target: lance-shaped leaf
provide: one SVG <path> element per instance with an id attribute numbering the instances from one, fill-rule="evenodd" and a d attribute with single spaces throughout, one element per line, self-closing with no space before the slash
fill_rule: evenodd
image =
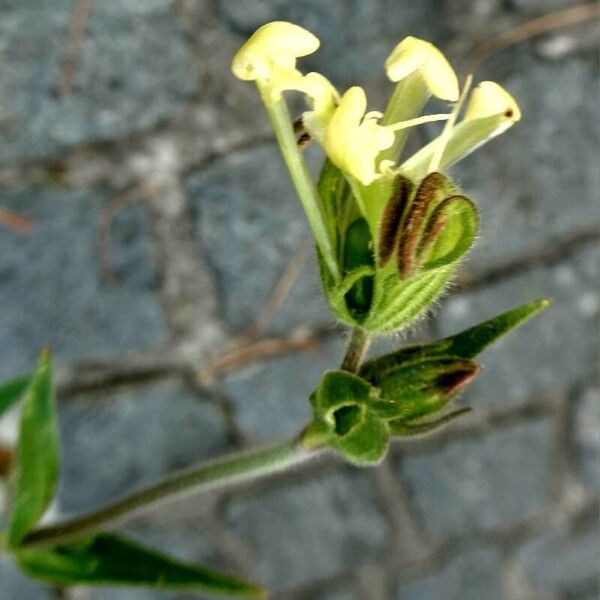
<path id="1" fill-rule="evenodd" d="M 214 593 L 258 597 L 266 597 L 263 589 L 235 578 L 196 565 L 183 563 L 114 534 L 102 533 L 75 542 L 47 549 L 20 550 L 16 556 L 17 562 L 26 573 L 37 579 L 60 585 L 81 584 L 132 585 L 179 589 L 199 589 Z"/>
<path id="2" fill-rule="evenodd" d="M 32 374 L 23 374 L 0 384 L 0 417 L 22 398 L 27 389 L 31 383 L 32 379 Z"/>
<path id="3" fill-rule="evenodd" d="M 518 307 L 457 334 L 432 343 L 405 347 L 395 352 L 384 355 L 366 363 L 362 367 L 360 375 L 375 385 L 380 377 L 384 376 L 388 372 L 409 361 L 427 357 L 458 357 L 466 359 L 472 359 L 501 337 L 528 320 L 550 305 L 550 301 L 546 299 L 541 299 Z"/>
<path id="4" fill-rule="evenodd" d="M 11 510 L 8 521 L 7 544 L 8 548 L 15 548 L 26 534 L 38 521 L 51 501 L 56 485 L 59 468 L 59 451 L 58 432 L 55 411 L 55 401 L 52 374 L 52 366 L 49 354 L 46 350 L 41 356 L 38 368 L 27 390 L 23 403 L 15 461 L 14 474 L 15 478 L 14 491 L 11 501 Z"/>

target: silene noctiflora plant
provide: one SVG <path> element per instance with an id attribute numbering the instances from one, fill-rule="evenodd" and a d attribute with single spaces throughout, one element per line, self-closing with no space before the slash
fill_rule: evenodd
<path id="1" fill-rule="evenodd" d="M 317 51 L 320 42 L 312 33 L 290 22 L 271 22 L 258 29 L 233 57 L 232 70 L 237 78 L 255 82 L 271 122 L 284 159 L 314 235 L 323 288 L 333 314 L 352 331 L 347 352 L 339 368 L 325 372 L 309 399 L 314 416 L 298 435 L 273 446 L 202 463 L 87 514 L 52 524 L 38 524 L 54 495 L 59 468 L 59 450 L 50 354 L 43 352 L 37 371 L 19 376 L 0 385 L 0 414 L 21 400 L 22 410 L 10 492 L 10 505 L 2 537 L 2 546 L 29 575 L 59 585 L 78 584 L 142 585 L 170 588 L 195 588 L 222 594 L 265 597 L 264 588 L 199 566 L 182 563 L 106 530 L 111 523 L 142 507 L 189 489 L 218 488 L 249 477 L 263 476 L 331 450 L 355 465 L 375 465 L 384 457 L 391 439 L 422 434 L 439 428 L 469 409 L 447 410 L 448 404 L 480 373 L 475 357 L 494 341 L 547 306 L 546 299 L 521 306 L 457 334 L 432 343 L 404 347 L 392 353 L 363 362 L 371 338 L 407 328 L 437 300 L 452 279 L 478 233 L 478 207 L 447 174 L 452 165 L 520 120 L 519 106 L 507 91 L 494 82 L 484 80 L 471 89 L 471 76 L 462 87 L 444 55 L 429 42 L 408 36 L 393 49 L 385 63 L 386 74 L 395 85 L 385 111 L 369 111 L 365 90 L 355 85 L 342 93 L 319 72 L 303 73 L 297 68 L 297 59 Z M 439 121 L 440 134 L 410 157 L 402 153 L 410 128 Z M 302 153 L 308 141 L 320 145 L 325 157 L 317 182 L 312 179 Z M 306 98 L 307 110 L 293 122 L 283 94 L 296 91 Z M 450 104 L 447 114 L 421 114 L 432 96 Z"/>

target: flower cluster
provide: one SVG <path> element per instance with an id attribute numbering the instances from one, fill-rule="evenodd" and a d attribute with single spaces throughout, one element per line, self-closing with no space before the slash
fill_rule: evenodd
<path id="1" fill-rule="evenodd" d="M 239 79 L 256 81 L 317 242 L 324 286 L 332 309 L 342 321 L 372 332 L 394 331 L 406 325 L 436 299 L 453 274 L 458 263 L 476 237 L 478 220 L 476 207 L 443 172 L 448 167 L 520 120 L 520 110 L 511 95 L 495 82 L 483 81 L 472 90 L 469 76 L 461 90 L 453 67 L 433 44 L 411 36 L 404 39 L 392 50 L 385 63 L 385 71 L 396 87 L 384 112 L 369 110 L 365 89 L 355 85 L 342 93 L 320 73 L 302 73 L 297 67 L 297 59 L 317 51 L 320 42 L 313 34 L 289 22 L 271 22 L 258 29 L 233 57 L 232 70 Z M 321 145 L 326 158 L 317 187 L 309 178 L 300 150 L 290 138 L 294 133 L 283 95 L 286 90 L 303 93 L 309 108 L 302 116 L 303 139 L 314 139 Z M 438 120 L 444 123 L 440 134 L 411 157 L 400 160 L 409 128 Z M 452 103 L 448 112 L 441 114 L 421 114 L 430 96 Z"/>

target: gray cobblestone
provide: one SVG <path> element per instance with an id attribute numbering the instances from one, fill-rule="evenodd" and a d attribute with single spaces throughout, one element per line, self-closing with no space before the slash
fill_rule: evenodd
<path id="1" fill-rule="evenodd" d="M 577 461 L 585 482 L 594 490 L 600 491 L 600 394 L 596 389 L 588 388 L 583 393 L 577 405 L 575 415 L 575 441 L 577 453 Z"/>
<path id="2" fill-rule="evenodd" d="M 398 584 L 395 599 L 402 600 L 502 600 L 502 595 L 500 573 L 500 555 L 496 549 L 488 547 L 466 552 L 451 558 L 448 563 L 428 574 L 419 580 Z"/>
<path id="3" fill-rule="evenodd" d="M 119 279 L 113 282 L 101 281 L 100 271 L 98 225 L 103 196 L 95 191 L 65 192 L 28 189 L 0 194 L 1 204 L 34 220 L 35 228 L 26 234 L 3 231 L 0 240 L 0 303 L 3 308 L 0 317 L 0 331 L 3 343 L 0 353 L 0 375 L 7 376 L 32 368 L 43 345 L 50 345 L 58 362 L 88 355 L 124 351 L 157 345 L 164 334 L 160 305 L 156 296 L 152 267 L 147 251 L 148 241 L 139 209 L 131 209 L 119 215 L 115 229 L 112 257 Z"/>
<path id="4" fill-rule="evenodd" d="M 518 569 L 541 594 L 558 593 L 565 597 L 580 597 L 585 594 L 600 593 L 598 564 L 600 564 L 600 538 L 596 514 L 586 531 L 577 533 L 566 530 L 549 533 L 538 539 L 525 544 L 517 553 L 513 560 L 514 568 Z"/>
<path id="5" fill-rule="evenodd" d="M 593 337 L 587 332 L 596 329 L 600 302 L 596 290 L 600 264 L 598 247 L 580 251 L 563 263 L 547 268 L 540 267 L 483 288 L 454 296 L 445 303 L 439 317 L 441 333 L 445 335 L 458 331 L 522 303 L 541 297 L 548 297 L 553 300 L 553 305 L 523 328 L 501 340 L 483 355 L 480 360 L 485 369 L 465 395 L 465 400 L 476 409 L 498 409 L 518 405 L 534 397 L 556 397 L 566 392 L 569 387 L 594 371 L 597 363 L 598 347 Z"/>
<path id="6" fill-rule="evenodd" d="M 276 147 L 270 144 L 228 156 L 202 172 L 191 174 L 186 185 L 199 212 L 198 229 L 199 236 L 215 270 L 223 297 L 223 309 L 228 323 L 237 329 L 248 325 L 258 315 L 286 265 L 308 235 L 306 221 Z M 291 296 L 275 324 L 287 331 L 295 325 L 327 323 L 332 321 L 321 295 L 315 267 L 295 285 Z"/>
<path id="7" fill-rule="evenodd" d="M 305 354 L 285 356 L 253 364 L 237 371 L 226 378 L 222 388 L 233 403 L 237 424 L 248 434 L 263 439 L 279 439 L 297 434 L 302 426 L 308 423 L 312 413 L 307 399 L 316 388 L 324 370 L 328 368 L 336 368 L 343 354 L 342 344 L 336 341 L 324 344 L 318 349 Z"/>
<path id="8" fill-rule="evenodd" d="M 42 345 L 52 345 L 63 380 L 74 376 L 71 361 L 102 353 L 116 364 L 123 352 L 143 351 L 159 362 L 185 358 L 189 367 L 210 343 L 200 340 L 208 330 L 223 331 L 213 308 L 219 304 L 198 251 L 205 251 L 220 294 L 220 310 L 231 330 L 243 329 L 257 316 L 286 265 L 309 231 L 276 147 L 254 87 L 235 80 L 228 71 L 232 55 L 251 29 L 274 17 L 293 20 L 317 32 L 324 44 L 318 53 L 301 61 L 303 69 L 324 71 L 340 88 L 361 83 L 368 89 L 370 109 L 379 109 L 388 90 L 381 61 L 405 34 L 428 38 L 445 50 L 458 68 L 471 46 L 533 16 L 575 4 L 577 0 L 503 0 L 399 2 L 395 0 L 165 0 L 92 2 L 71 93 L 60 97 L 74 0 L 4 0 L 0 7 L 0 205 L 36 219 L 34 231 L 20 235 L 0 225 L 0 378 L 31 368 Z M 596 53 L 587 51 L 597 40 L 591 21 L 504 50 L 477 69 L 477 78 L 498 80 L 514 94 L 524 111 L 521 124 L 456 167 L 455 176 L 482 209 L 482 236 L 462 273 L 476 285 L 449 298 L 416 336 L 452 333 L 537 296 L 554 297 L 554 307 L 483 355 L 484 371 L 465 399 L 485 418 L 489 409 L 509 415 L 489 420 L 490 429 L 450 428 L 445 437 L 401 454 L 393 467 L 409 501 L 399 512 L 411 522 L 414 511 L 434 553 L 409 576 L 400 565 L 402 552 L 387 552 L 400 520 L 390 504 L 401 495 L 383 492 L 364 471 L 341 468 L 285 476 L 230 497 L 222 515 L 206 497 L 169 505 L 134 522 L 130 529 L 143 540 L 186 558 L 251 576 L 253 559 L 278 599 L 364 598 L 369 575 L 379 585 L 371 595 L 383 595 L 383 580 L 402 580 L 389 591 L 402 599 L 442 600 L 501 597 L 499 569 L 529 599 L 591 600 L 597 596 L 597 523 L 579 524 L 578 500 L 589 505 L 598 489 L 598 399 L 588 388 L 597 361 L 598 257 L 590 238 L 600 220 L 598 207 Z M 77 512 L 201 458 L 229 451 L 222 414 L 179 382 L 135 383 L 70 399 L 60 406 L 64 462 L 60 510 Z M 322 351 L 254 363 L 226 376 L 221 388 L 232 402 L 237 425 L 253 437 L 269 439 L 295 433 L 308 417 L 306 398 L 324 369 L 337 364 L 341 351 L 337 341 L 326 341 Z M 98 212 L 114 192 L 153 181 L 160 161 L 148 162 L 152 155 L 172 157 L 170 195 L 177 194 L 178 219 L 172 219 L 173 200 L 162 187 L 149 210 L 154 236 L 148 236 L 143 206 L 127 207 L 114 218 L 110 255 L 115 281 L 99 278 Z M 311 257 L 267 333 L 287 336 L 295 326 L 328 327 L 333 320 L 321 296 L 315 260 Z M 48 600 L 56 594 L 23 578 L 5 561 L 0 564 L 0 600 Z M 81 594 L 86 600 L 199 599 L 202 595 L 100 588 Z M 571 402 L 555 439 L 551 420 L 531 410 L 555 399 Z M 475 541 L 472 536 L 506 540 L 510 566 L 501 561 L 498 549 Z M 158 287 L 174 281 L 185 292 L 159 301 Z M 175 243 L 191 218 L 195 245 Z M 182 344 L 171 357 L 163 344 L 168 329 Z M 397 346 L 399 340 L 387 337 L 379 347 Z M 416 143 L 432 127 L 410 137 Z M 3 191 L 16 180 L 22 188 Z M 450 535 L 449 545 L 434 545 Z M 556 456 L 568 448 L 574 456 Z"/>
<path id="9" fill-rule="evenodd" d="M 135 486 L 153 481 L 159 477 L 197 461 L 224 452 L 227 448 L 225 431 L 219 414 L 208 401 L 195 395 L 178 382 L 166 382 L 129 391 L 100 392 L 67 401 L 60 406 L 60 421 L 63 447 L 67 449 L 63 457 L 62 478 L 59 494 L 61 510 L 65 512 L 84 510 L 112 499 Z"/>
<path id="10" fill-rule="evenodd" d="M 522 121 L 503 136 L 501 141 L 495 140 L 457 165 L 454 171 L 465 192 L 476 201 L 481 211 L 481 236 L 467 263 L 467 269 L 479 271 L 487 266 L 516 258 L 552 239 L 581 228 L 599 227 L 600 210 L 596 201 L 600 181 L 593 149 L 600 134 L 597 105 L 586 100 L 594 94 L 594 66 L 590 61 L 575 56 L 566 70 L 562 64 L 534 58 L 524 47 L 514 51 L 508 72 L 497 68 L 484 71 L 479 77 L 497 80 L 517 98 L 523 114 Z"/>
<path id="11" fill-rule="evenodd" d="M 111 138 L 151 127 L 173 115 L 193 89 L 193 78 L 183 29 L 167 2 L 144 2 L 142 8 L 120 2 L 92 3 L 72 92 L 68 97 L 61 98 L 59 88 L 61 69 L 68 51 L 68 30 L 74 3 L 67 0 L 12 0 L 4 3 L 0 9 L 0 54 L 3 67 L 0 73 L 0 105 L 2 109 L 0 163 L 26 158 L 37 158 L 47 156 L 73 144 Z"/>
<path id="12" fill-rule="evenodd" d="M 48 588 L 37 583 L 28 578 L 19 571 L 17 567 L 11 560 L 5 556 L 0 559 L 0 600 L 20 600 L 24 599 L 31 600 L 51 600 L 53 596 L 51 591 Z"/>
<path id="13" fill-rule="evenodd" d="M 359 470 L 332 473 L 295 481 L 285 487 L 257 492 L 246 498 L 233 499 L 226 512 L 226 520 L 255 550 L 261 572 L 267 584 L 275 588 L 288 587 L 330 576 L 377 557 L 385 548 L 386 526 L 378 511 L 373 492 L 364 474 Z"/>
<path id="14" fill-rule="evenodd" d="M 419 510 L 422 525 L 432 536 L 465 535 L 509 525 L 531 516 L 550 501 L 552 473 L 551 456 L 551 423 L 547 420 L 536 420 L 489 432 L 477 438 L 450 441 L 439 451 L 403 457 L 398 472 L 405 482 Z"/>

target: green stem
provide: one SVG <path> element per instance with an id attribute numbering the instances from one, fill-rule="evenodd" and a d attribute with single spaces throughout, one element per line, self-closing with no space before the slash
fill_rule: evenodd
<path id="1" fill-rule="evenodd" d="M 341 365 L 341 369 L 353 373 L 357 373 L 362 363 L 371 341 L 370 336 L 361 328 L 355 327 L 352 331 L 351 337 L 348 345 L 347 350 Z"/>
<path id="2" fill-rule="evenodd" d="M 314 236 L 324 260 L 336 284 L 342 279 L 335 256 L 335 252 L 319 205 L 319 198 L 316 188 L 300 150 L 297 145 L 297 141 L 293 131 L 292 122 L 287 106 L 283 97 L 276 101 L 272 100 L 269 90 L 259 85 L 259 90 L 274 130 L 285 162 L 302 204 Z"/>
<path id="3" fill-rule="evenodd" d="M 94 533 L 119 519 L 148 506 L 186 492 L 221 488 L 245 480 L 268 475 L 285 469 L 316 456 L 319 452 L 306 450 L 297 438 L 293 438 L 269 447 L 237 454 L 203 463 L 169 477 L 155 484 L 130 494 L 95 511 L 68 521 L 38 528 L 28 534 L 21 543 L 20 549 L 61 544 L 76 538 Z"/>

